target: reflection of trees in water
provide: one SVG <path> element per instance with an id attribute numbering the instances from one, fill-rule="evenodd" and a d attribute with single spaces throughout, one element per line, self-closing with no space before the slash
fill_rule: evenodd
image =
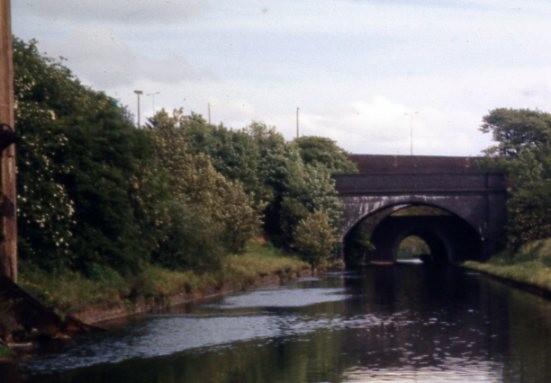
<path id="1" fill-rule="evenodd" d="M 551 351 L 551 306 L 549 302 L 489 280 L 465 275 L 455 269 L 441 269 L 437 272 L 423 267 L 368 268 L 362 277 L 345 279 L 344 286 L 352 298 L 342 301 L 330 302 L 278 312 L 273 310 L 272 315 L 294 315 L 305 320 L 328 319 L 326 327 L 300 335 L 235 343 L 228 347 L 188 352 L 161 358 L 127 361 L 115 366 L 99 366 L 53 378 L 50 382 L 143 382 L 172 383 L 195 382 L 298 382 L 322 381 L 339 382 L 350 371 L 358 368 L 364 373 L 379 371 L 427 370 L 436 367 L 451 374 L 460 369 L 476 373 L 481 377 L 491 373 L 506 381 L 551 381 L 551 366 L 547 364 Z M 331 279 L 326 287 L 337 287 L 343 284 L 343 280 Z M 36 381 L 49 382 L 42 378 Z"/>
<path id="2" fill-rule="evenodd" d="M 543 299 L 482 277 L 466 277 L 462 272 L 452 268 L 433 270 L 422 267 L 407 267 L 377 268 L 367 268 L 363 279 L 351 280 L 347 283 L 348 287 L 359 291 L 358 298 L 347 302 L 347 310 L 352 313 L 363 309 L 384 318 L 380 326 L 373 326 L 344 338 L 348 353 L 360 356 L 355 365 L 377 369 L 383 368 L 398 369 L 410 364 L 416 367 L 440 366 L 444 368 L 454 357 L 470 360 L 474 363 L 489 361 L 489 368 L 495 368 L 496 364 L 502 366 L 504 381 L 551 381 L 551 366 L 548 362 L 551 357 L 551 304 Z"/>
<path id="3" fill-rule="evenodd" d="M 480 294 L 485 300 L 482 306 L 488 314 L 499 319 L 492 321 L 491 329 L 497 334 L 504 335 L 494 338 L 495 346 L 494 353 L 499 353 L 506 349 L 502 356 L 504 367 L 502 371 L 504 382 L 551 382 L 551 306 L 550 301 L 523 291 L 506 287 L 500 282 L 491 280 L 484 284 L 484 294 Z"/>

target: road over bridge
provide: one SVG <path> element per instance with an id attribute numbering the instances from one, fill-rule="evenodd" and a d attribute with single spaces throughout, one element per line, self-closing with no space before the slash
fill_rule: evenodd
<path id="1" fill-rule="evenodd" d="M 433 256 L 453 262 L 468 259 L 484 259 L 499 249 L 503 237 L 506 218 L 506 182 L 503 174 L 483 172 L 476 168 L 476 158 L 467 157 L 352 155 L 351 159 L 357 163 L 360 173 L 336 176 L 336 187 L 343 201 L 345 213 L 341 233 L 346 256 L 350 235 L 364 220 L 370 220 L 370 239 L 375 248 L 370 257 L 370 262 L 395 262 L 399 244 L 406 236 L 415 235 L 424 240 L 430 248 Z M 413 206 L 426 206 L 439 209 L 444 212 L 444 216 L 423 216 L 401 217 L 395 215 L 396 211 Z"/>

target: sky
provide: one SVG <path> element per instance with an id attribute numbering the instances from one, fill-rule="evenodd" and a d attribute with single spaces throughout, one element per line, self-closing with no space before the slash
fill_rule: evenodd
<path id="1" fill-rule="evenodd" d="M 535 0 L 275 0 L 14 0 L 12 4 L 12 29 L 18 38 L 39 40 L 39 50 L 53 57 L 63 57 L 67 66 L 85 83 L 116 98 L 136 114 L 136 88 L 145 92 L 142 102 L 143 120 L 162 107 L 170 110 L 179 107 L 207 116 L 207 104 L 211 104 L 212 122 L 240 129 L 254 120 L 276 127 L 287 139 L 293 139 L 296 129 L 296 108 L 300 106 L 300 134 L 330 137 L 350 153 L 409 154 L 412 142 L 414 154 L 459 155 L 476 155 L 491 144 L 491 138 L 479 131 L 483 116 L 496 107 L 526 108 L 550 111 L 551 101 L 551 2 Z"/>

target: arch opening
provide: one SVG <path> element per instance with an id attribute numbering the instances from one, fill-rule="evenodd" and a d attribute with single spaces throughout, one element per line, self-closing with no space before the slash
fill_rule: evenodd
<path id="1" fill-rule="evenodd" d="M 348 268 L 371 264 L 392 264 L 404 257 L 404 246 L 412 247 L 415 243 L 419 248 L 415 255 L 426 264 L 439 264 L 454 263 L 469 259 L 480 259 L 482 255 L 482 240 L 478 232 L 468 223 L 457 215 L 437 206 L 416 204 L 401 204 L 390 207 L 386 207 L 364 217 L 349 230 L 344 237 L 343 242 L 344 259 Z"/>
<path id="2" fill-rule="evenodd" d="M 420 237 L 416 235 L 410 235 L 401 240 L 398 246 L 396 257 L 397 261 L 413 261 L 420 260 L 426 257 L 430 257 L 432 253 L 429 245 Z"/>

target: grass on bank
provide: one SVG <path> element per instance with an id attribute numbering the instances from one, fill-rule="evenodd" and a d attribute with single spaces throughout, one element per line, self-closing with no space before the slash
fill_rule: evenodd
<path id="1" fill-rule="evenodd" d="M 19 280 L 20 285 L 46 304 L 62 314 L 72 313 L 92 306 L 107 307 L 122 303 L 131 304 L 141 298 L 155 298 L 162 299 L 171 295 L 183 292 L 189 293 L 218 288 L 225 284 L 230 284 L 237 289 L 243 289 L 255 282 L 258 277 L 275 274 L 284 275 L 292 275 L 309 268 L 308 264 L 295 257 L 286 254 L 269 244 L 252 241 L 243 254 L 227 255 L 223 260 L 221 269 L 214 272 L 198 273 L 191 271 L 176 271 L 150 264 L 138 275 L 126 278 L 107 268 L 98 278 L 90 279 L 76 272 L 68 271 L 52 274 L 38 269 L 22 268 Z"/>
<path id="2" fill-rule="evenodd" d="M 517 282 L 523 283 L 543 289 L 551 292 L 551 238 L 531 242 L 521 247 L 519 251 L 515 253 L 506 251 L 491 258 L 485 262 L 468 261 L 464 263 L 465 267 Z"/>

